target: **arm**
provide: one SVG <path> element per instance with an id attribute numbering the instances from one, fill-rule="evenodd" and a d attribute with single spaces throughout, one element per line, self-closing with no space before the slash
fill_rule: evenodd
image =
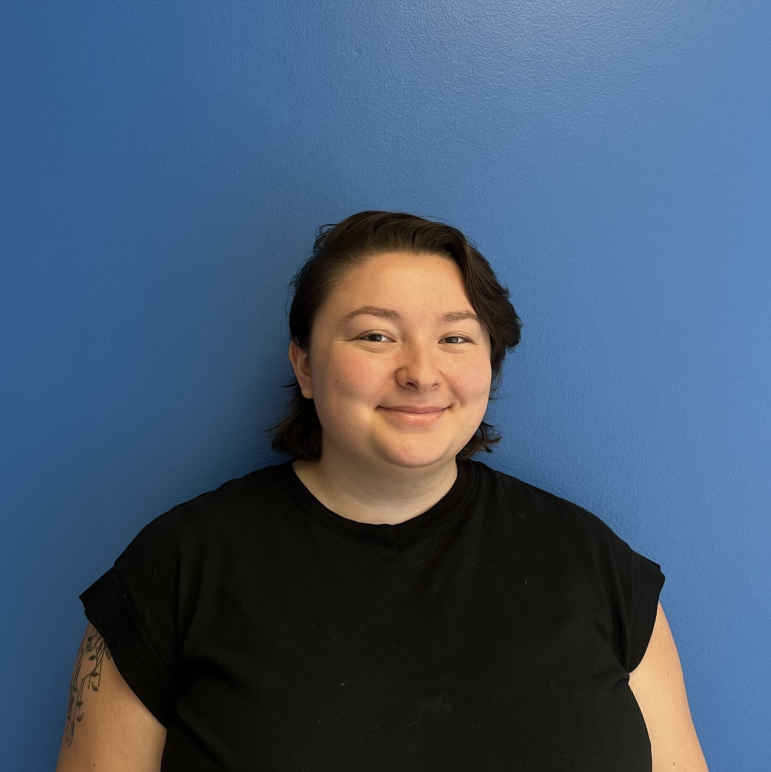
<path id="1" fill-rule="evenodd" d="M 66 723 L 55 772 L 159 772 L 167 731 L 133 693 L 117 669 L 105 641 L 93 626 L 89 623 L 77 655 L 70 686 Z"/>
<path id="2" fill-rule="evenodd" d="M 653 759 L 652 772 L 676 772 L 681 769 L 690 772 L 708 772 L 708 768 L 696 734 L 690 713 L 679 656 L 663 608 L 659 602 L 654 629 L 645 654 L 640 664 L 630 675 L 629 685 L 641 709 L 649 734 Z"/>

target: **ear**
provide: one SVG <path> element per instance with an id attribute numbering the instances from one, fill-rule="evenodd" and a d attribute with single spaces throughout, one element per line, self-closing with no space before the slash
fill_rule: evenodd
<path id="1" fill-rule="evenodd" d="M 289 358 L 299 385 L 303 396 L 308 399 L 313 399 L 309 356 L 309 352 L 304 351 L 294 340 L 290 340 L 289 351 Z"/>

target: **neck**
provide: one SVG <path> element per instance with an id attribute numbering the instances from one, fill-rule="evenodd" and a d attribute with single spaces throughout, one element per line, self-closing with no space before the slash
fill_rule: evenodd
<path id="1" fill-rule="evenodd" d="M 388 465 L 376 469 L 360 460 L 337 461 L 329 452 L 316 461 L 295 461 L 292 466 L 299 479 L 322 504 L 340 516 L 360 522 L 375 524 L 398 524 L 425 512 L 445 496 L 457 478 L 457 465 L 455 459 L 424 467 L 407 467 Z"/>

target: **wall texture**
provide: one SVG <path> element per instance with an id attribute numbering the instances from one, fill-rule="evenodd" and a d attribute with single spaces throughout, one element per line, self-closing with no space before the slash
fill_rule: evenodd
<path id="1" fill-rule="evenodd" d="M 17 772 L 52 769 L 62 732 L 72 663 L 85 625 L 77 595 L 99 576 L 147 521 L 184 499 L 278 459 L 262 432 L 283 408 L 290 371 L 285 310 L 288 281 L 309 250 L 315 227 L 365 208 L 402 209 L 447 220 L 465 230 L 497 269 L 525 323 L 522 345 L 507 363 L 505 385 L 487 414 L 506 439 L 484 462 L 573 500 L 601 516 L 639 551 L 660 562 L 668 578 L 663 597 L 681 656 L 695 724 L 712 771 L 759 772 L 771 769 L 771 575 L 767 562 L 771 546 L 771 313 L 771 5 L 765 2 L 569 0 L 378 0 L 130 3 L 107 0 L 88 3 L 5 2 L 0 11 L 0 521 L 2 586 L 0 648 L 6 698 L 0 711 L 0 767 Z"/>

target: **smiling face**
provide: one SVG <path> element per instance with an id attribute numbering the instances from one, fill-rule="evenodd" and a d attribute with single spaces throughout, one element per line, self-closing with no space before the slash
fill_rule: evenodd
<path id="1" fill-rule="evenodd" d="M 313 325 L 309 355 L 291 342 L 289 355 L 304 397 L 313 399 L 322 429 L 322 457 L 326 462 L 349 463 L 354 467 L 439 467 L 450 463 L 476 432 L 487 409 L 491 383 L 490 340 L 487 332 L 477 320 L 465 290 L 460 269 L 453 260 L 438 255 L 391 252 L 373 257 L 350 269 L 319 310 Z M 436 409 L 423 415 L 392 409 L 397 407 Z"/>

